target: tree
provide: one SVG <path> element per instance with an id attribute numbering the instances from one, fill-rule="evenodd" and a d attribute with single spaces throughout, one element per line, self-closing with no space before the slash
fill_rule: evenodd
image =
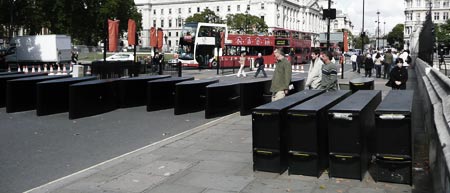
<path id="1" fill-rule="evenodd" d="M 447 46 L 450 45 L 450 20 L 447 20 L 446 23 L 438 25 L 436 25 L 436 34 L 437 42 L 439 42 L 439 43 Z"/>
<path id="2" fill-rule="evenodd" d="M 399 50 L 400 50 L 403 48 L 404 42 L 404 24 L 397 24 L 392 30 L 392 31 L 388 33 L 387 38 L 387 42 L 394 47 Z"/>
<path id="3" fill-rule="evenodd" d="M 223 23 L 222 19 L 213 12 L 213 11 L 209 9 L 205 9 L 203 12 L 197 13 L 192 16 L 190 16 L 186 18 L 186 22 L 196 22 L 213 23 Z"/>
<path id="4" fill-rule="evenodd" d="M 264 20 L 259 17 L 253 15 L 238 13 L 240 14 L 231 14 L 227 15 L 227 25 L 233 30 L 238 30 L 243 31 L 248 34 L 250 34 L 260 32 L 266 32 L 268 28 L 268 27 Z"/>
<path id="5" fill-rule="evenodd" d="M 362 43 L 361 36 L 354 36 L 353 40 L 354 46 L 354 48 L 359 49 L 363 48 L 362 47 Z M 369 40 L 370 41 L 368 37 L 369 36 L 364 36 L 364 42 L 365 44 L 369 44 Z"/>

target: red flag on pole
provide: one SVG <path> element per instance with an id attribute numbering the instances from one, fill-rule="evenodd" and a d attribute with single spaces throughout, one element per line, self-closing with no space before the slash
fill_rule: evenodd
<path id="1" fill-rule="evenodd" d="M 348 52 L 349 49 L 348 44 L 348 32 L 346 31 L 343 32 L 344 37 L 343 40 L 344 38 L 343 42 L 344 46 L 344 48 L 343 48 L 345 52 Z"/>
<path id="2" fill-rule="evenodd" d="M 108 23 L 109 41 L 109 51 L 112 52 L 116 51 L 117 49 L 118 38 L 119 32 L 119 20 L 109 20 L 108 18 Z"/>
<path id="3" fill-rule="evenodd" d="M 128 44 L 131 45 L 136 45 L 137 41 L 136 43 L 136 24 L 134 20 L 130 19 L 128 21 Z"/>
<path id="4" fill-rule="evenodd" d="M 163 30 L 160 28 L 158 28 L 157 33 L 157 47 L 160 52 L 162 51 L 163 43 Z"/>
<path id="5" fill-rule="evenodd" d="M 151 27 L 150 32 L 150 46 L 154 48 L 157 47 L 157 38 L 156 29 L 153 27 Z"/>

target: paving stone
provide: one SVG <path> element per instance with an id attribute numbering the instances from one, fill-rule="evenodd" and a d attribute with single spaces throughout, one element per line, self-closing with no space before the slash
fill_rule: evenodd
<path id="1" fill-rule="evenodd" d="M 366 188 L 357 187 L 353 187 L 348 190 L 348 193 L 385 193 L 387 192 L 383 189 L 380 189 Z"/>
<path id="2" fill-rule="evenodd" d="M 236 175 L 241 176 L 250 176 L 255 178 L 256 179 L 274 179 L 280 176 L 278 173 L 265 172 L 259 171 L 253 171 L 253 163 L 248 163 L 248 165 L 239 171 Z"/>
<path id="3" fill-rule="evenodd" d="M 234 191 L 238 192 L 242 190 L 249 183 L 254 179 L 250 177 L 237 176 L 225 175 L 206 173 L 196 172 L 192 172 L 187 175 L 182 177 L 178 179 L 175 183 L 178 184 L 193 186 L 209 188 L 218 190 L 227 191 Z"/>
<path id="4" fill-rule="evenodd" d="M 158 159 L 162 157 L 161 155 L 158 155 L 150 153 L 144 153 L 146 154 L 142 154 L 131 159 L 130 160 L 129 162 L 133 164 L 140 165 L 144 165 L 153 162 L 153 161 Z"/>
<path id="5" fill-rule="evenodd" d="M 128 174 L 121 176 L 120 177 L 100 186 L 102 189 L 120 192 L 123 191 L 127 191 L 133 193 L 139 193 L 147 189 L 154 187 L 163 181 L 167 177 L 161 176 L 152 175 L 148 175 L 137 173 L 128 173 Z"/>
<path id="6" fill-rule="evenodd" d="M 180 140 L 178 140 L 169 144 L 165 145 L 165 147 L 180 148 L 186 148 L 196 143 L 193 141 L 182 139 Z"/>
<path id="7" fill-rule="evenodd" d="M 314 184 L 308 183 L 309 182 L 295 181 L 288 180 L 268 179 L 257 179 L 253 181 L 245 188 L 245 189 L 240 192 L 245 193 L 284 193 L 289 192 L 306 193 L 310 193 L 312 192 L 314 188 Z"/>
<path id="8" fill-rule="evenodd" d="M 222 161 L 229 162 L 227 161 L 236 162 L 241 162 L 248 163 L 252 162 L 252 154 L 248 153 L 235 152 L 221 151 L 204 150 L 195 154 L 194 156 L 200 160 Z"/>
<path id="9" fill-rule="evenodd" d="M 196 164 L 197 163 L 192 163 L 180 161 L 166 161 L 159 160 L 152 162 L 149 164 L 142 167 L 136 168 L 132 171 L 132 172 L 150 175 L 169 176 L 173 175 L 192 166 Z"/>
<path id="10" fill-rule="evenodd" d="M 204 192 L 201 193 L 237 193 L 239 192 L 229 191 L 224 191 L 212 189 L 208 189 Z"/>
<path id="11" fill-rule="evenodd" d="M 183 185 L 175 184 L 162 184 L 152 189 L 144 191 L 143 193 L 204 193 L 205 189 L 205 188 L 198 187 L 192 186 Z"/>
<path id="12" fill-rule="evenodd" d="M 153 154 L 162 156 L 161 157 L 161 159 L 176 158 L 180 158 L 193 157 L 192 155 L 196 154 L 202 151 L 201 149 L 193 148 L 180 148 L 166 147 L 162 147 L 152 152 Z"/>
<path id="13" fill-rule="evenodd" d="M 216 173 L 221 174 L 232 175 L 236 174 L 243 169 L 243 168 L 248 166 L 248 164 L 237 162 L 232 162 L 212 161 L 205 160 L 203 161 L 191 168 L 189 169 L 196 172 L 211 173 Z"/>
<path id="14" fill-rule="evenodd" d="M 349 186 L 342 184 L 337 184 L 321 183 L 317 183 L 315 187 L 315 188 L 312 193 L 347 193 L 347 191 L 349 188 Z M 360 193 L 364 193 L 366 192 L 362 192 Z"/>

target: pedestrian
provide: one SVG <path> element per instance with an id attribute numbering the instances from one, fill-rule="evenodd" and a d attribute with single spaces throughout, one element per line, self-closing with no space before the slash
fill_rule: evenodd
<path id="1" fill-rule="evenodd" d="M 352 63 L 352 69 L 354 73 L 357 69 L 357 57 L 356 53 L 353 53 L 350 58 L 350 59 Z"/>
<path id="2" fill-rule="evenodd" d="M 390 74 L 390 79 L 388 84 L 392 87 L 393 90 L 405 90 L 406 88 L 406 83 L 408 79 L 408 73 L 406 67 L 403 66 L 404 62 L 402 58 L 397 58 L 396 62 L 394 63 L 398 64 L 392 70 Z"/>
<path id="3" fill-rule="evenodd" d="M 264 69 L 265 68 L 264 63 L 264 58 L 263 58 L 261 53 L 258 53 L 258 57 L 255 59 L 255 63 L 256 63 L 258 67 L 254 77 L 256 78 L 261 70 L 261 72 L 262 72 L 265 78 L 267 78 L 267 75 Z"/>
<path id="4" fill-rule="evenodd" d="M 372 75 L 372 70 L 374 66 L 374 63 L 370 54 L 367 54 L 365 59 L 364 61 L 365 73 L 365 77 L 371 77 Z"/>
<path id="5" fill-rule="evenodd" d="M 337 90 L 338 86 L 337 77 L 337 65 L 331 62 L 331 58 L 333 57 L 332 53 L 328 52 L 329 51 L 325 51 L 321 53 L 320 58 L 321 58 L 323 62 L 322 69 L 321 88 L 327 91 L 332 91 Z"/>
<path id="6" fill-rule="evenodd" d="M 305 86 L 310 89 L 320 89 L 321 80 L 322 76 L 322 67 L 323 63 L 321 59 L 320 58 L 320 51 L 318 48 L 311 53 L 311 63 L 308 71 L 308 75 Z"/>
<path id="7" fill-rule="evenodd" d="M 382 58 L 380 53 L 377 53 L 375 57 L 374 64 L 376 72 L 376 78 L 381 78 L 381 69 L 383 62 L 383 58 Z"/>
<path id="8" fill-rule="evenodd" d="M 73 51 L 71 57 L 71 63 L 72 65 L 76 65 L 78 62 L 78 53 L 75 51 Z"/>
<path id="9" fill-rule="evenodd" d="M 365 60 L 364 54 L 360 53 L 359 53 L 357 57 L 357 72 L 360 73 L 360 69 L 363 68 L 364 68 L 364 58 Z"/>
<path id="10" fill-rule="evenodd" d="M 391 49 L 388 49 L 384 57 L 383 68 L 383 78 L 386 79 L 386 78 L 389 79 L 390 77 L 390 70 L 391 66 L 394 62 L 392 52 L 391 54 Z"/>
<path id="11" fill-rule="evenodd" d="M 285 53 L 280 49 L 276 49 L 274 52 L 277 62 L 276 61 L 276 66 L 272 79 L 270 91 L 272 92 L 272 101 L 275 101 L 285 97 L 289 90 L 289 85 L 291 81 L 292 71 L 292 66 L 289 62 L 285 57 Z"/>
<path id="12" fill-rule="evenodd" d="M 237 77 L 240 77 L 242 73 L 243 78 L 244 77 L 246 77 L 246 74 L 244 69 L 245 65 L 246 57 L 245 58 L 246 53 L 244 50 L 242 53 L 241 51 L 241 56 L 239 61 L 240 65 L 239 72 L 238 70 Z"/>
<path id="13" fill-rule="evenodd" d="M 154 73 L 158 72 L 159 70 L 160 65 L 161 61 L 161 58 L 158 52 L 155 52 L 155 54 L 152 59 L 152 70 L 150 70 Z"/>
<path id="14" fill-rule="evenodd" d="M 401 53 L 399 57 L 403 59 L 403 67 L 407 69 L 408 69 L 409 66 L 411 62 L 411 58 L 409 54 L 409 50 L 404 50 L 402 54 Z"/>
<path id="15" fill-rule="evenodd" d="M 294 53 L 294 48 L 291 48 L 289 54 L 291 65 L 295 65 L 296 61 L 295 52 Z"/>

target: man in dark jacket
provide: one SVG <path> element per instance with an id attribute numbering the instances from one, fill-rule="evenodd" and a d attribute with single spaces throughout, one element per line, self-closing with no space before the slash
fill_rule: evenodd
<path id="1" fill-rule="evenodd" d="M 260 52 L 259 54 L 258 52 L 258 56 L 255 60 L 256 65 L 257 63 L 258 68 L 256 72 L 254 77 L 256 78 L 258 75 L 261 70 L 263 74 L 266 79 L 267 75 L 264 69 L 265 65 L 264 67 L 264 60 Z"/>
<path id="2" fill-rule="evenodd" d="M 365 77 L 371 77 L 372 75 L 372 70 L 374 66 L 374 63 L 370 54 L 367 54 L 365 59 L 364 61 L 365 73 Z"/>

